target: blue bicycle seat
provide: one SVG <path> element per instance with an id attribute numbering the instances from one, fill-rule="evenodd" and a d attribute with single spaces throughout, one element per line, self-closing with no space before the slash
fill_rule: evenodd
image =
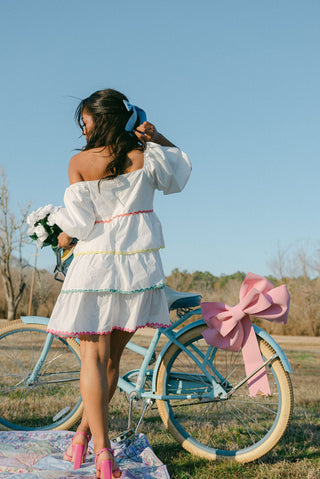
<path id="1" fill-rule="evenodd" d="M 187 308 L 196 307 L 200 305 L 201 301 L 201 295 L 194 293 L 178 292 L 167 286 L 165 286 L 165 291 L 167 299 L 169 310 L 172 310 L 180 308 Z"/>

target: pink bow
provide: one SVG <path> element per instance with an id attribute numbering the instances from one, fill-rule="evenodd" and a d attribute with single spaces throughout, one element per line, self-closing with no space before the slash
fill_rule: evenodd
<path id="1" fill-rule="evenodd" d="M 263 362 L 257 340 L 249 315 L 285 324 L 288 319 L 290 297 L 286 286 L 282 285 L 275 288 L 273 284 L 265 278 L 252 273 L 248 273 L 241 286 L 239 295 L 240 301 L 236 306 L 230 306 L 226 304 L 217 302 L 209 302 L 201 304 L 202 315 L 209 328 L 202 333 L 207 343 L 221 349 L 233 351 L 239 351 L 241 347 L 247 376 L 264 363 Z M 254 396 L 260 391 L 267 395 L 271 394 L 265 369 L 263 368 L 248 381 L 250 396 Z"/>

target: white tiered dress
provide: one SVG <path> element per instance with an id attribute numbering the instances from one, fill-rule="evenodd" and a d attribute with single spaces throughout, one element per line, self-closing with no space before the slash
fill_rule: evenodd
<path id="1" fill-rule="evenodd" d="M 144 165 L 141 169 L 121 175 L 114 179 L 101 181 L 99 190 L 99 181 L 85 181 L 74 184 L 67 188 L 64 199 L 65 207 L 54 213 L 53 221 L 67 234 L 79 240 L 74 250 L 74 258 L 68 270 L 63 286 L 52 313 L 47 330 L 57 336 L 70 337 L 92 334 L 107 334 L 116 329 L 132 332 L 139 328 L 147 326 L 153 327 L 168 326 L 170 322 L 167 303 L 164 290 L 165 280 L 159 250 L 165 246 L 160 222 L 153 210 L 154 190 L 161 190 L 166 194 L 179 192 L 184 188 L 191 171 L 191 165 L 186 154 L 177 148 L 160 146 L 150 141 L 144 153 Z"/>

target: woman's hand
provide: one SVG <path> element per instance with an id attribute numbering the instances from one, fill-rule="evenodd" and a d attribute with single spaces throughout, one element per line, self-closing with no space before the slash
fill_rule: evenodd
<path id="1" fill-rule="evenodd" d="M 134 131 L 137 137 L 145 141 L 153 141 L 154 136 L 158 133 L 154 125 L 147 121 L 143 123 L 135 130 Z"/>
<path id="2" fill-rule="evenodd" d="M 158 144 L 162 146 L 170 146 L 174 147 L 175 145 L 172 143 L 161 134 L 157 131 L 154 125 L 147 121 L 146 121 L 140 125 L 139 126 L 134 132 L 138 139 L 146 141 L 146 142 L 151 141 Z"/>
<path id="3" fill-rule="evenodd" d="M 58 239 L 58 246 L 64 249 L 65 250 L 71 249 L 72 245 L 73 238 L 66 234 L 66 233 L 63 232 L 59 234 Z"/>

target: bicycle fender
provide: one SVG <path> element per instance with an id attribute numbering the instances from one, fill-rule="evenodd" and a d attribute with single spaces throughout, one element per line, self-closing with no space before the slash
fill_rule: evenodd
<path id="1" fill-rule="evenodd" d="M 259 327 L 254 324 L 253 323 L 253 327 L 255 332 L 260 338 L 265 340 L 275 351 L 278 355 L 281 362 L 285 370 L 289 373 L 293 373 L 293 371 L 287 358 L 284 352 L 280 346 L 271 335 L 269 335 L 266 331 Z"/>
<path id="2" fill-rule="evenodd" d="M 289 373 L 294 373 L 287 358 L 283 350 L 273 337 L 264 330 L 254 324 L 252 324 L 255 332 L 260 338 L 265 340 L 275 351 L 278 355 L 281 362 L 285 370 Z M 198 320 L 198 321 L 188 325 L 180 331 L 178 337 L 183 333 L 187 331 L 193 327 L 204 323 L 204 320 Z"/>
<path id="3" fill-rule="evenodd" d="M 48 325 L 49 319 L 49 318 L 38 316 L 21 316 L 21 319 L 23 323 L 28 324 L 35 324 Z"/>

